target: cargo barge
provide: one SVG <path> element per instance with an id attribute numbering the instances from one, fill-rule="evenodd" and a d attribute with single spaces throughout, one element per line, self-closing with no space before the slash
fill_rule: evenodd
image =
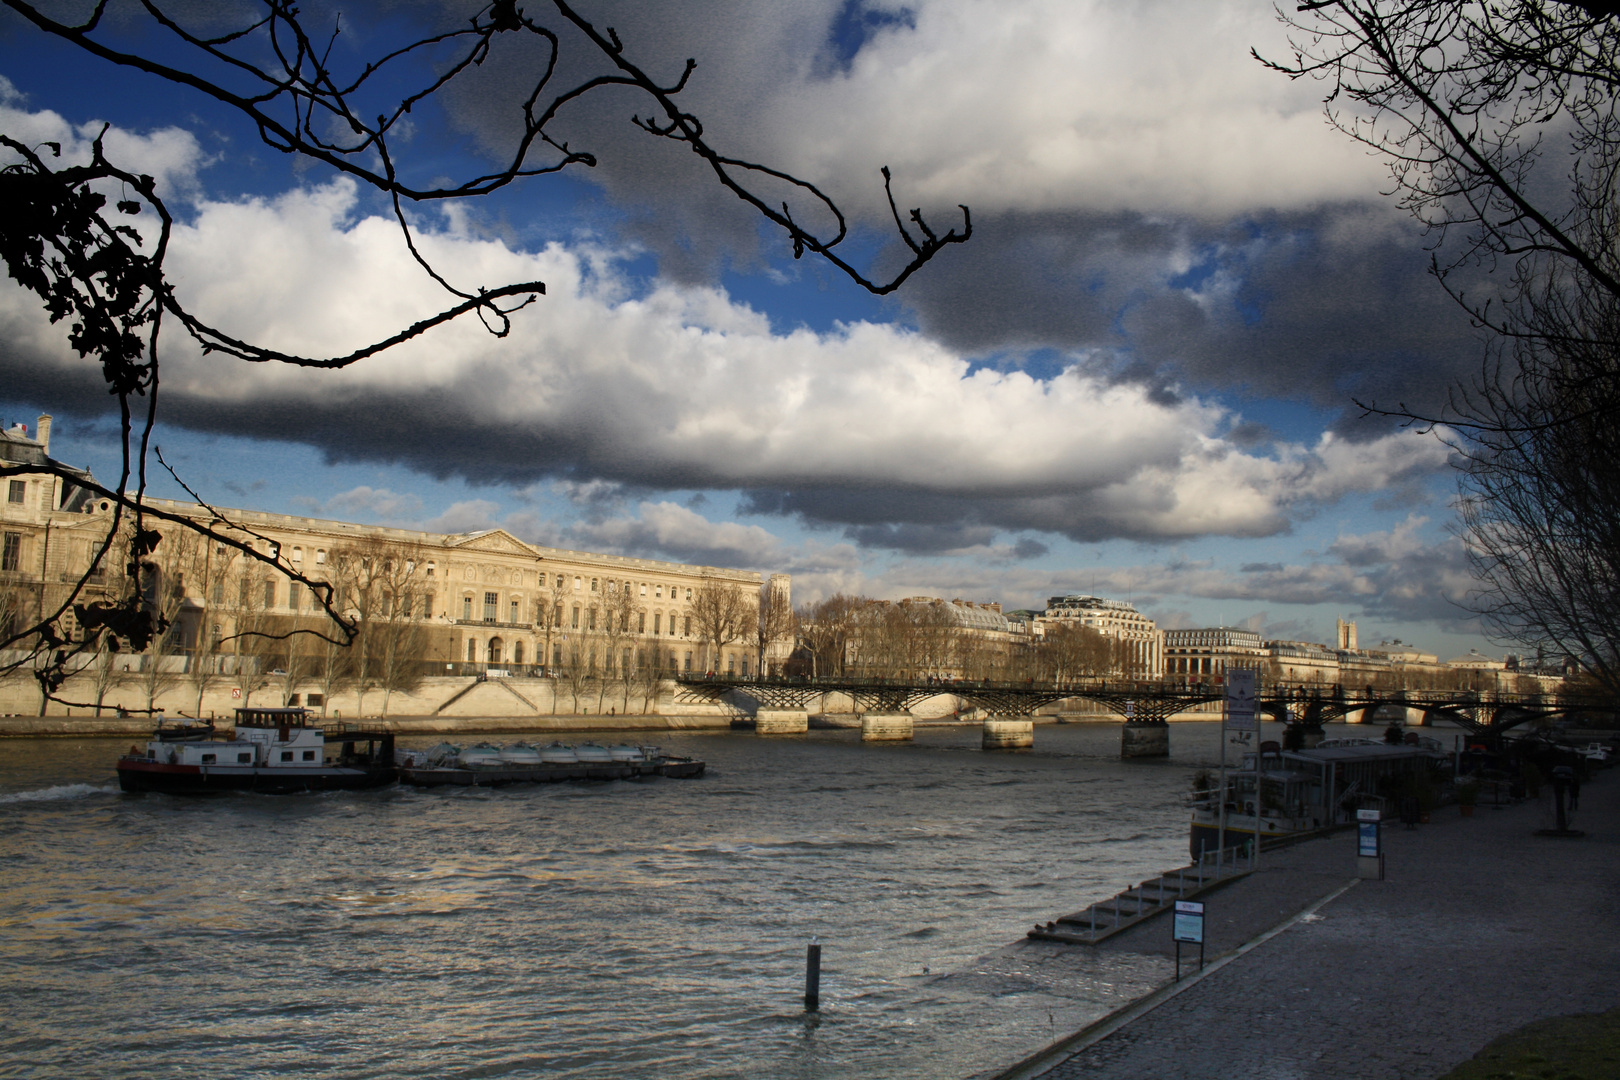
<path id="1" fill-rule="evenodd" d="M 425 751 L 398 751 L 401 781 L 421 787 L 454 786 L 499 786 L 527 783 L 550 783 L 568 781 L 633 779 L 644 777 L 696 778 L 704 774 L 705 762 L 688 757 L 663 754 L 657 747 L 623 746 L 609 748 L 588 744 L 575 748 L 558 743 L 538 748 L 522 742 L 501 748 L 487 743 L 465 748 L 446 743 Z"/>

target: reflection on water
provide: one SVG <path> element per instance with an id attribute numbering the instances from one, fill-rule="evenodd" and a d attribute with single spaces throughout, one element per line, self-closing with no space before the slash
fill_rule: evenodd
<path id="1" fill-rule="evenodd" d="M 741 734 L 663 734 L 664 749 L 707 759 L 705 778 L 517 788 L 181 798 L 121 795 L 110 767 L 125 741 L 8 741 L 0 792 L 0 1075 L 104 1077 L 153 1075 L 855 1077 L 966 1076 L 1016 1059 L 1082 1018 L 1020 994 L 992 964 L 940 981 L 1028 928 L 1183 860 L 1189 773 L 1216 756 L 1214 725 L 1186 724 L 1173 728 L 1173 762 L 1120 763 L 1115 725 L 1039 727 L 1035 752 L 983 754 L 977 728 L 920 729 L 913 745 L 864 746 L 848 731 L 772 740 Z M 805 943 L 823 942 L 822 1014 L 806 1018 L 799 1003 Z"/>

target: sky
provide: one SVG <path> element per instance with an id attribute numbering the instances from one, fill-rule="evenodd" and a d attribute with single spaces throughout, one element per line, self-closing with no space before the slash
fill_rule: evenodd
<path id="1" fill-rule="evenodd" d="M 800 604 L 840 591 L 892 598 L 922 594 L 1039 608 L 1049 596 L 1082 591 L 1131 601 L 1167 628 L 1241 624 L 1276 638 L 1331 641 L 1336 617 L 1356 620 L 1363 647 L 1397 639 L 1449 658 L 1476 648 L 1500 656 L 1466 611 L 1471 579 L 1455 526 L 1455 479 L 1441 438 L 1368 415 L 1358 402 L 1432 409 L 1480 368 L 1481 340 L 1427 272 L 1433 240 L 1387 196 L 1388 169 L 1325 122 L 1320 84 L 1290 82 L 1249 55 L 1288 56 L 1288 39 L 1270 4 L 1253 0 L 914 0 L 750 0 L 738 3 L 577 3 L 648 71 L 673 80 L 687 56 L 699 62 L 680 99 L 721 153 L 783 169 L 824 189 L 849 215 L 848 258 L 881 271 L 899 263 L 879 168 L 889 166 L 902 213 L 916 206 L 940 232 L 972 213 L 973 239 L 948 248 L 890 297 L 872 297 L 812 255 L 796 261 L 783 235 L 715 183 L 699 159 L 629 123 L 647 101 L 614 89 L 564 110 L 557 135 L 598 163 L 520 182 L 479 200 L 409 207 L 417 244 L 437 272 L 463 289 L 540 280 L 547 288 L 500 339 L 467 318 L 339 372 L 252 364 L 204 353 L 178 332 L 164 337 L 157 442 L 180 477 L 211 504 L 450 532 L 501 527 L 535 544 L 791 574 Z M 302 355 L 331 356 L 383 337 L 454 302 L 412 259 L 384 201 L 356 182 L 267 147 L 239 116 L 198 94 L 53 41 L 7 12 L 0 22 L 0 130 L 31 146 L 56 141 L 73 160 L 106 123 L 108 156 L 156 179 L 177 223 L 166 267 L 182 303 L 231 335 Z M 0 418 L 9 424 L 53 414 L 52 456 L 116 480 L 119 430 L 97 363 L 78 357 L 29 293 L 0 283 Z M 485 62 L 414 112 L 395 143 L 405 177 L 425 183 L 488 172 L 506 154 L 541 55 L 502 36 Z M 462 22 L 477 5 L 425 1 L 343 5 L 332 63 L 353 68 L 404 35 Z M 183 58 L 161 33 L 118 4 L 97 33 L 105 42 Z M 186 2 L 173 10 L 216 29 L 243 7 Z M 561 76 L 588 77 L 596 60 L 565 35 Z M 310 26 L 338 25 L 330 5 L 302 4 Z M 185 497 L 159 469 L 153 492 Z"/>

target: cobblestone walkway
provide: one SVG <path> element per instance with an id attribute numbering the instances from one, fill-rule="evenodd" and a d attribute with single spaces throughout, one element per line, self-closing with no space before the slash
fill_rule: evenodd
<path id="1" fill-rule="evenodd" d="M 1588 832 L 1583 840 L 1535 838 L 1533 830 L 1551 823 L 1547 799 L 1499 809 L 1482 806 L 1467 820 L 1452 806 L 1437 812 L 1435 823 L 1410 831 L 1391 826 L 1386 830 L 1387 881 L 1364 881 L 1319 911 L 1113 1033 L 1037 1075 L 1054 1080 L 1433 1080 L 1498 1036 L 1537 1018 L 1613 1008 L 1620 1000 L 1620 783 L 1609 773 L 1587 787 L 1574 825 Z M 1354 838 L 1346 833 L 1265 856 L 1260 872 L 1209 897 L 1213 956 L 1303 908 L 1354 877 Z M 1170 931 L 1162 918 L 1103 947 L 1164 955 Z"/>

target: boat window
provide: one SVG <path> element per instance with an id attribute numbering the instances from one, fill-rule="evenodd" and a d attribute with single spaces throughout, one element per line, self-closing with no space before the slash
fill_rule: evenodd
<path id="1" fill-rule="evenodd" d="M 315 760 L 315 751 L 311 750 L 306 750 L 302 752 L 302 760 L 307 761 L 311 761 Z"/>
<path id="2" fill-rule="evenodd" d="M 238 763 L 251 763 L 252 756 L 250 752 L 241 752 L 243 753 L 238 753 L 237 758 Z"/>
<path id="3" fill-rule="evenodd" d="M 202 764 L 211 764 L 216 762 L 216 754 L 202 754 L 201 758 Z"/>
<path id="4" fill-rule="evenodd" d="M 285 762 L 289 762 L 293 760 L 293 751 L 281 751 L 280 760 Z"/>

